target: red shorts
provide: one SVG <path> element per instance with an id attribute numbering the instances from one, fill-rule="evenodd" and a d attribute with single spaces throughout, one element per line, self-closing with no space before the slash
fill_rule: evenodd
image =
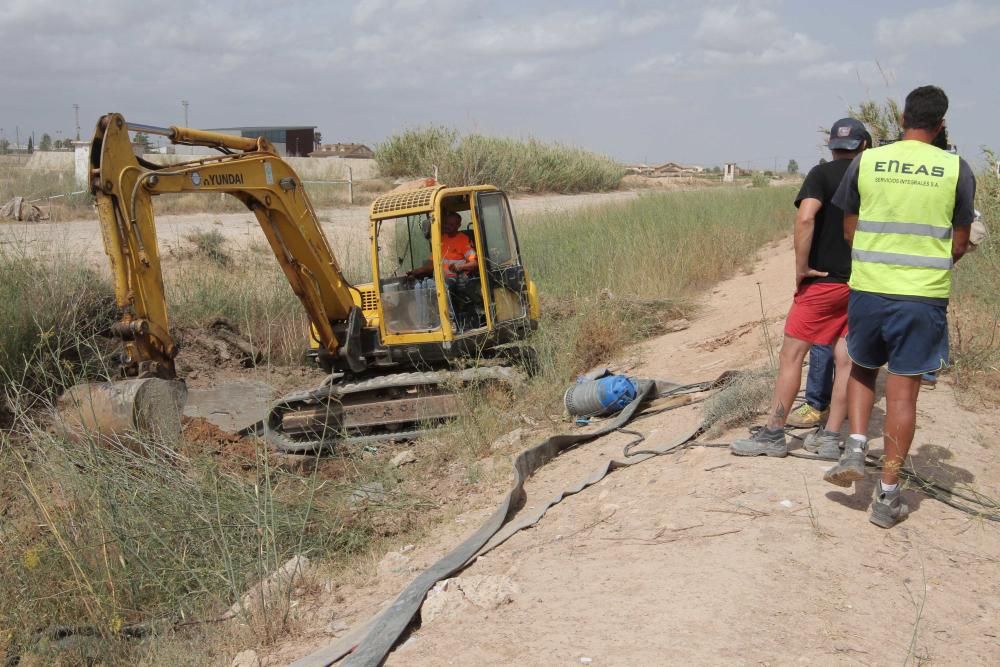
<path id="1" fill-rule="evenodd" d="M 847 309 L 850 292 L 848 285 L 843 283 L 810 283 L 800 288 L 796 293 L 787 317 L 784 331 L 786 335 L 814 344 L 827 345 L 835 343 L 839 337 L 844 337 L 847 333 Z"/>

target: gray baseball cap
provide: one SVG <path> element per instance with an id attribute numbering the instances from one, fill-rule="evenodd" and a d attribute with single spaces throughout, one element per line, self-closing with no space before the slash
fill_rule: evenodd
<path id="1" fill-rule="evenodd" d="M 828 147 L 832 150 L 857 150 L 861 145 L 862 141 L 867 140 L 870 147 L 871 145 L 871 137 L 863 123 L 853 118 L 842 118 L 834 123 L 830 131 L 830 135 Z"/>

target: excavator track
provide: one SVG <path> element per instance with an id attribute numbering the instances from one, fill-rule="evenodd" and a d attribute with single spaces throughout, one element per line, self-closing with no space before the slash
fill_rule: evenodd
<path id="1" fill-rule="evenodd" d="M 401 373 L 347 382 L 327 381 L 316 389 L 290 394 L 275 402 L 265 423 L 264 432 L 267 443 L 277 451 L 297 454 L 334 450 L 338 445 L 371 443 L 382 441 L 411 439 L 427 433 L 430 426 L 461 414 L 464 407 L 457 393 L 468 386 L 490 382 L 514 388 L 525 376 L 516 368 L 501 366 L 481 366 L 467 369 Z"/>

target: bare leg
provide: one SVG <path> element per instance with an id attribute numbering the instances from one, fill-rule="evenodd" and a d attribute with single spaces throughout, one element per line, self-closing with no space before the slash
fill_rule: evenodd
<path id="1" fill-rule="evenodd" d="M 889 374 L 886 383 L 886 403 L 887 407 L 884 431 L 885 464 L 882 474 L 882 482 L 889 485 L 898 483 L 898 473 L 908 454 L 915 431 L 916 407 L 920 386 L 921 376 L 905 376 Z"/>
<path id="2" fill-rule="evenodd" d="M 847 389 L 847 405 L 850 433 L 854 433 L 866 435 L 872 410 L 874 405 L 875 385 L 879 369 L 868 369 L 852 363 Z"/>
<path id="3" fill-rule="evenodd" d="M 827 431 L 839 432 L 847 413 L 847 389 L 853 365 L 847 352 L 846 338 L 838 338 L 834 348 L 834 359 L 836 368 L 833 385 L 829 415 L 826 426 Z"/>
<path id="4" fill-rule="evenodd" d="M 767 428 L 774 429 L 783 428 L 793 401 L 801 386 L 802 366 L 806 354 L 811 347 L 811 343 L 785 335 L 779 355 L 779 368 L 772 399 L 772 404 L 767 424 Z"/>

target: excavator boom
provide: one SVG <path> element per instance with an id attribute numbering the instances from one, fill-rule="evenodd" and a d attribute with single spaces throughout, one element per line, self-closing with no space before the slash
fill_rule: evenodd
<path id="1" fill-rule="evenodd" d="M 316 331 L 324 355 L 341 358 L 352 371 L 364 370 L 364 357 L 351 348 L 363 321 L 343 273 L 321 230 L 311 204 L 297 175 L 264 138 L 254 139 L 185 128 L 163 128 L 127 123 L 120 114 L 108 114 L 100 119 L 91 148 L 91 191 L 95 196 L 105 248 L 111 264 L 120 319 L 112 331 L 124 341 L 122 372 L 127 377 L 176 377 L 173 361 L 177 348 L 170 334 L 151 198 L 163 193 L 222 192 L 238 198 L 254 213 L 275 256 Z M 167 135 L 172 142 L 240 151 L 171 166 L 154 165 L 134 156 L 129 130 Z"/>

